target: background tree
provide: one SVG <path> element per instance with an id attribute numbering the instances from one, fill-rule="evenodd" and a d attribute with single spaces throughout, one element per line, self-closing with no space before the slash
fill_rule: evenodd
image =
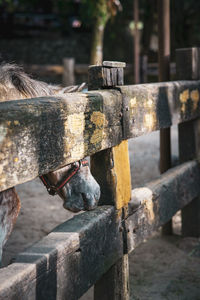
<path id="1" fill-rule="evenodd" d="M 119 1 L 120 0 L 99 0 L 93 1 L 87 0 L 83 0 L 83 5 L 82 7 L 83 9 L 85 4 L 85 7 L 83 15 L 86 17 L 84 18 L 89 20 L 93 26 L 92 44 L 91 47 L 91 56 L 90 63 L 93 64 L 99 64 L 102 62 L 103 58 L 103 47 L 104 33 L 106 25 L 109 19 L 117 14 L 117 11 L 122 9 L 121 5 Z"/>

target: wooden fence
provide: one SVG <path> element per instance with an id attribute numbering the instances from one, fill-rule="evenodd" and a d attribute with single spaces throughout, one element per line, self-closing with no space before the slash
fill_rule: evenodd
<path id="1" fill-rule="evenodd" d="M 127 86 L 117 84 L 122 82 L 123 65 L 106 63 L 101 67 L 90 68 L 90 89 L 101 88 L 84 93 L 68 94 L 62 97 L 49 97 L 0 103 L 0 171 L 0 191 L 7 189 L 87 156 L 91 156 L 91 169 L 101 188 L 100 206 L 95 210 L 81 214 L 62 224 L 40 241 L 18 255 L 15 262 L 0 271 L 0 299 L 20 300 L 37 299 L 78 299 L 94 284 L 94 300 L 129 299 L 128 270 L 128 254 L 162 225 L 168 222 L 177 211 L 182 209 L 182 229 L 184 235 L 200 236 L 200 169 L 197 159 L 199 155 L 200 105 L 200 76 L 199 72 L 200 50 L 195 48 L 177 50 L 177 81 L 170 82 Z M 171 169 L 144 187 L 131 190 L 127 140 L 175 124 L 179 124 L 179 141 L 180 165 Z M 135 204 L 138 200 L 142 205 L 135 211 Z"/>
<path id="2" fill-rule="evenodd" d="M 24 67 L 27 72 L 43 77 L 54 76 L 58 76 L 58 75 L 62 76 L 64 85 L 70 85 L 75 84 L 75 80 L 77 76 L 87 76 L 88 72 L 88 64 L 75 64 L 74 58 L 67 58 L 63 60 L 63 65 L 25 65 Z M 158 76 L 158 63 L 147 63 L 147 56 L 142 56 L 140 60 L 140 82 L 148 82 L 147 78 L 150 76 L 154 76 L 154 77 Z M 126 76 L 132 75 L 134 70 L 133 65 L 127 64 L 125 71 Z M 170 63 L 170 73 L 174 76 L 176 72 L 176 68 L 175 63 Z"/>

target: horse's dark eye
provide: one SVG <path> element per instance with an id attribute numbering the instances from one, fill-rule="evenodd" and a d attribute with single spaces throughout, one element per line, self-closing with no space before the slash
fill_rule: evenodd
<path id="1" fill-rule="evenodd" d="M 13 74 L 11 80 L 12 78 L 12 83 L 16 86 L 20 86 L 20 82 L 21 82 L 18 76 L 14 75 Z"/>

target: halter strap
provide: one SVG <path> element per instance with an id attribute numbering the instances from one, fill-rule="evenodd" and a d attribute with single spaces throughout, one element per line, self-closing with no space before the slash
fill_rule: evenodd
<path id="1" fill-rule="evenodd" d="M 77 167 L 77 163 L 70 164 L 73 166 L 67 171 L 66 177 L 64 177 L 64 179 L 56 184 L 56 185 L 51 184 L 49 180 L 48 179 L 47 175 L 43 175 L 39 177 L 47 189 L 48 193 L 53 196 L 57 194 L 63 188 L 65 184 L 69 182 L 72 178 L 79 170 L 81 166 L 88 166 L 89 164 L 87 160 L 80 160 L 79 162 L 78 160 L 78 165 Z"/>

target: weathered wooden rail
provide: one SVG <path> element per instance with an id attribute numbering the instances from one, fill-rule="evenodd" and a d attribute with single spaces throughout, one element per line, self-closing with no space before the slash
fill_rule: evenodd
<path id="1" fill-rule="evenodd" d="M 79 93 L 70 94 L 61 98 L 49 97 L 0 103 L 0 191 L 13 186 L 31 179 L 91 154 L 92 171 L 101 186 L 102 194 L 100 203 L 107 205 L 99 206 L 96 210 L 79 215 L 59 226 L 51 233 L 19 255 L 14 263 L 0 271 L 0 299 L 71 299 L 77 299 L 95 283 L 95 300 L 104 299 L 128 299 L 128 254 L 154 231 L 169 221 L 178 210 L 183 209 L 183 234 L 200 235 L 199 197 L 200 193 L 200 168 L 197 160 L 199 151 L 200 83 L 197 71 L 199 58 L 197 50 L 187 49 L 178 51 L 178 56 L 187 57 L 187 69 L 193 80 L 128 86 L 117 86 L 120 65 L 102 67 L 101 84 L 108 87 L 115 85 L 112 89 L 103 89 L 89 92 L 85 94 Z M 127 143 L 128 138 L 139 136 L 161 128 L 169 127 L 173 124 L 179 124 L 179 143 L 180 160 L 184 163 L 169 170 L 157 179 L 142 188 L 131 190 Z M 142 205 L 135 211 L 135 204 L 138 200 Z M 95 81 L 90 85 L 96 87 L 99 83 Z M 104 288 L 109 285 L 109 291 Z"/>
<path id="2" fill-rule="evenodd" d="M 105 149 L 115 146 L 125 139 L 139 136 L 166 127 L 188 121 L 200 116 L 200 105 L 199 101 L 200 81 L 174 81 L 176 82 L 157 83 L 128 86 L 120 86 L 110 90 L 93 91 L 86 93 L 75 93 L 60 97 L 51 97 L 5 102 L 0 102 L 0 131 L 1 135 L 0 164 L 1 171 L 0 182 L 0 191 L 34 178 L 84 157 Z"/>

